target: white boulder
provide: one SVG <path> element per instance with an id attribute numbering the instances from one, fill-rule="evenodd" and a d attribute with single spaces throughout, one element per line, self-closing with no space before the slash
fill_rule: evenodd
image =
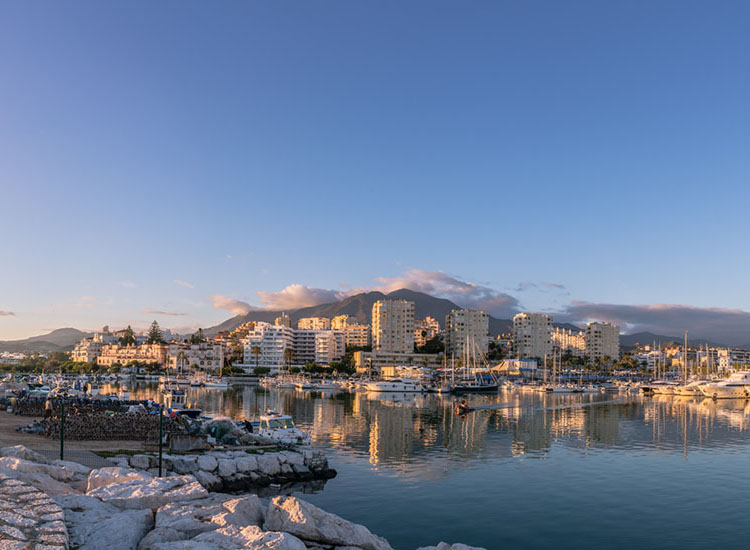
<path id="1" fill-rule="evenodd" d="M 222 504 L 223 511 L 211 517 L 211 522 L 221 527 L 233 526 L 242 527 L 249 525 L 253 525 L 262 526 L 264 519 L 264 505 L 257 495 L 250 495 L 242 497 L 234 498 L 224 501 Z"/>
<path id="2" fill-rule="evenodd" d="M 174 529 L 168 528 L 161 528 L 157 527 L 146 535 L 140 542 L 138 546 L 138 550 L 152 550 L 155 545 L 185 540 L 185 534 Z"/>
<path id="3" fill-rule="evenodd" d="M 171 458 L 172 468 L 176 473 L 181 474 L 191 474 L 197 471 L 198 469 L 197 461 L 196 457 L 184 457 L 172 456 Z"/>
<path id="4" fill-rule="evenodd" d="M 258 462 L 256 457 L 252 455 L 244 454 L 246 455 L 235 460 L 237 471 L 242 473 L 247 472 L 254 471 L 258 470 Z"/>
<path id="5" fill-rule="evenodd" d="M 32 473 L 45 474 L 58 481 L 66 482 L 72 480 L 74 476 L 74 472 L 64 467 L 38 463 L 27 460 L 14 457 L 2 457 L 0 460 L 0 468 L 12 470 L 25 473 Z"/>
<path id="6" fill-rule="evenodd" d="M 237 471 L 237 467 L 233 459 L 218 459 L 218 475 L 223 478 L 233 476 Z"/>
<path id="7" fill-rule="evenodd" d="M 388 542 L 384 539 L 373 534 L 365 527 L 348 521 L 336 515 L 327 512 L 309 503 L 293 497 L 278 496 L 274 498 L 269 504 L 265 519 L 264 528 L 270 531 L 283 531 L 296 536 L 303 540 L 337 546 L 353 546 L 366 550 L 393 550 Z"/>
<path id="8" fill-rule="evenodd" d="M 218 464 L 216 458 L 212 456 L 208 455 L 202 455 L 197 458 L 197 465 L 200 470 L 208 472 L 212 472 L 216 469 Z"/>
<path id="9" fill-rule="evenodd" d="M 87 491 L 87 495 L 96 497 L 124 509 L 137 509 L 148 508 L 155 510 L 164 505 L 171 502 L 189 501 L 208 497 L 208 491 L 192 476 L 173 476 L 162 478 L 151 478 L 149 475 L 147 480 L 122 482 L 97 487 L 92 490 Z"/>
<path id="10" fill-rule="evenodd" d="M 22 445 L 17 445 L 15 446 L 0 448 L 0 457 L 12 457 L 42 464 L 49 464 L 52 462 L 44 456 Z"/>
<path id="11" fill-rule="evenodd" d="M 273 532 L 265 532 L 257 526 L 248 526 L 241 528 L 229 526 L 220 529 L 202 534 L 194 538 L 194 542 L 214 545 L 222 550 L 233 550 L 242 548 L 253 550 L 306 550 L 305 544 L 299 539 L 287 533 Z"/>
<path id="12" fill-rule="evenodd" d="M 262 474 L 270 476 L 276 475 L 280 473 L 280 464 L 278 458 L 275 453 L 270 453 L 266 454 L 263 454 L 256 457 L 258 465 L 258 469 Z"/>
<path id="13" fill-rule="evenodd" d="M 46 474 L 42 473 L 25 472 L 17 470 L 6 469 L 0 468 L 0 474 L 4 474 L 14 479 L 27 483 L 37 489 L 51 496 L 60 495 L 79 494 L 81 493 L 68 484 L 56 480 Z"/>
<path id="14" fill-rule="evenodd" d="M 221 504 L 230 497 L 223 494 L 211 497 L 187 502 L 166 504 L 157 510 L 155 522 L 156 528 L 167 529 L 173 529 L 184 534 L 184 539 L 189 539 L 201 533 L 216 529 L 217 525 L 211 522 L 211 518 L 226 511 Z"/>
<path id="15" fill-rule="evenodd" d="M 221 478 L 211 473 L 202 470 L 198 470 L 194 475 L 201 485 L 209 491 L 217 491 L 221 489 L 223 484 Z"/>
<path id="16" fill-rule="evenodd" d="M 450 544 L 445 542 L 441 542 L 436 546 L 422 547 L 416 550 L 487 550 L 480 547 L 473 547 L 460 543 Z"/>
<path id="17" fill-rule="evenodd" d="M 147 509 L 123 511 L 92 497 L 80 495 L 77 496 L 58 497 L 57 501 L 64 511 L 66 523 L 69 530 L 71 546 L 80 550 L 136 550 L 140 541 L 153 527 L 153 513 Z"/>
<path id="18" fill-rule="evenodd" d="M 86 492 L 88 492 L 98 488 L 117 483 L 144 482 L 152 479 L 152 476 L 146 473 L 127 468 L 115 467 L 106 467 L 93 470 L 89 474 Z"/>
<path id="19" fill-rule="evenodd" d="M 70 471 L 77 475 L 88 476 L 92 469 L 92 468 L 78 463 L 69 461 L 61 460 L 54 460 L 52 463 L 53 465 L 65 468 Z"/>
<path id="20" fill-rule="evenodd" d="M 129 465 L 133 468 L 144 470 L 148 470 L 150 467 L 150 456 L 141 454 L 139 455 L 133 455 L 129 460 Z"/>

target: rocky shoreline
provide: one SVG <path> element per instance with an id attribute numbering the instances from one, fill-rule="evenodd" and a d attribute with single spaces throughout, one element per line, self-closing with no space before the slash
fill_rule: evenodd
<path id="1" fill-rule="evenodd" d="M 223 479 L 230 480 L 240 472 L 234 469 L 248 456 L 208 454 L 189 458 L 186 466 L 185 457 L 169 457 L 172 470 L 165 478 L 152 475 L 152 456 L 113 457 L 113 461 L 128 465 L 92 469 L 73 462 L 52 461 L 20 445 L 0 449 L 0 547 L 4 550 L 231 550 L 243 548 L 254 550 L 394 550 L 387 540 L 372 533 L 364 526 L 355 524 L 293 496 L 277 496 L 267 499 L 254 494 L 233 495 L 209 490 L 197 477 L 202 472 Z M 285 451 L 258 455 L 249 460 L 247 474 L 272 471 L 294 471 L 294 465 L 323 468 L 320 456 Z M 417 550 L 482 550 L 459 544 L 440 543 L 436 546 L 423 547 Z M 195 457 L 195 472 L 183 474 L 177 470 L 193 468 L 191 459 Z M 132 468 L 130 461 L 149 468 Z"/>

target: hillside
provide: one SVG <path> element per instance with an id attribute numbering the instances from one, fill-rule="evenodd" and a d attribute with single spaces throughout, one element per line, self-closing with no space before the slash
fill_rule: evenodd
<path id="1" fill-rule="evenodd" d="M 387 294 L 376 291 L 358 294 L 347 298 L 338 302 L 307 307 L 287 312 L 258 310 L 233 317 L 216 326 L 204 329 L 204 333 L 209 336 L 215 336 L 219 331 L 232 330 L 243 323 L 250 321 L 260 321 L 271 322 L 283 313 L 288 314 L 294 324 L 301 318 L 310 317 L 321 317 L 332 318 L 338 315 L 348 314 L 362 324 L 370 324 L 372 307 L 377 300 L 386 299 L 403 299 L 415 302 L 415 319 L 422 319 L 428 316 L 436 318 L 443 327 L 446 316 L 452 309 L 463 309 L 450 300 L 439 298 L 423 293 L 407 289 L 400 289 Z M 503 333 L 511 332 L 512 320 L 500 319 L 490 316 L 489 324 L 490 334 L 494 336 Z M 556 324 L 557 326 L 579 330 L 571 324 Z"/>
<path id="2" fill-rule="evenodd" d="M 92 335 L 74 328 L 61 328 L 53 331 L 47 334 L 28 338 L 22 340 L 4 341 L 0 341 L 0 351 L 13 352 L 23 352 L 42 353 L 60 351 L 70 351 L 79 340 Z"/>

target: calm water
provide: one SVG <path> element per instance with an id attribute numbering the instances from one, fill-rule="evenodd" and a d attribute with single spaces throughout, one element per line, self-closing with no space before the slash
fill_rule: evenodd
<path id="1" fill-rule="evenodd" d="M 339 476 L 328 482 L 323 490 L 303 498 L 385 536 L 397 550 L 410 550 L 443 540 L 499 549 L 704 548 L 715 545 L 725 549 L 746 549 L 750 543 L 750 404 L 744 400 L 719 402 L 687 398 L 548 395 L 513 392 L 468 397 L 474 406 L 496 407 L 456 418 L 452 413 L 452 399 L 435 396 L 302 393 L 294 390 L 268 391 L 250 387 L 224 392 L 200 389 L 189 390 L 189 399 L 210 412 L 251 418 L 268 405 L 292 414 L 300 427 L 312 433 L 315 446 L 325 449 Z M 136 398 L 153 395 L 152 389 L 137 389 Z"/>

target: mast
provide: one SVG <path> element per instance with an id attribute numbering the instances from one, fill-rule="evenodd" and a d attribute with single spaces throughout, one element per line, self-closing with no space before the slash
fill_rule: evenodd
<path id="1" fill-rule="evenodd" d="M 687 385 L 688 375 L 688 353 L 687 349 L 688 341 L 688 332 L 686 329 L 684 332 L 684 344 L 683 348 L 684 356 L 684 363 L 683 367 L 684 373 L 684 384 Z"/>

